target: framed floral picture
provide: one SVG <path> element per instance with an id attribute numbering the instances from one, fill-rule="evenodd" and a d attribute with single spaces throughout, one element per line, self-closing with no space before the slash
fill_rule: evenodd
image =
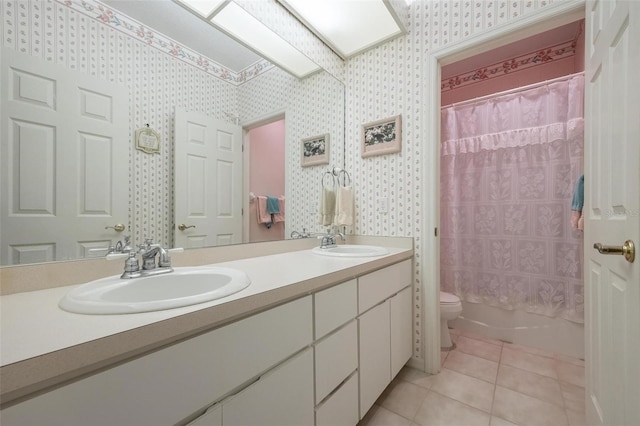
<path id="1" fill-rule="evenodd" d="M 402 129 L 401 120 L 401 114 L 393 117 L 387 118 L 361 125 L 361 155 L 363 158 L 372 156 L 396 153 L 401 151 L 401 133 Z"/>
<path id="2" fill-rule="evenodd" d="M 305 167 L 310 166 L 324 164 L 328 164 L 330 157 L 330 141 L 329 134 L 323 134 L 317 136 L 306 138 L 301 141 L 301 166 Z"/>

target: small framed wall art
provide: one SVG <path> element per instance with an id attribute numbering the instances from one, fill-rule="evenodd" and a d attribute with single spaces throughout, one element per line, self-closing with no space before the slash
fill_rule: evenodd
<path id="1" fill-rule="evenodd" d="M 330 138 L 329 133 L 303 139 L 301 142 L 301 167 L 325 164 L 329 164 L 330 154 Z"/>
<path id="2" fill-rule="evenodd" d="M 372 156 L 396 153 L 401 151 L 401 134 L 402 130 L 401 115 L 387 118 L 364 124 L 361 127 L 361 155 L 363 158 Z"/>
<path id="3" fill-rule="evenodd" d="M 160 134 L 154 130 L 150 128 L 148 124 L 144 127 L 136 130 L 135 135 L 135 147 L 139 150 L 149 154 L 156 153 L 160 153 L 160 143 L 161 141 Z"/>

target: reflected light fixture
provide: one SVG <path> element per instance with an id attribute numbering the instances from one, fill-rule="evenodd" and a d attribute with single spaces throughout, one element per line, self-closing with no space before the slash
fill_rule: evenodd
<path id="1" fill-rule="evenodd" d="M 228 0 L 175 0 L 209 22 L 215 27 L 270 61 L 300 79 L 304 78 L 320 70 L 319 66 L 270 29 L 260 21 L 236 3 Z"/>
<path id="2" fill-rule="evenodd" d="M 405 31 L 388 0 L 277 0 L 308 27 L 340 56 L 346 59 L 389 40 L 404 33 Z"/>

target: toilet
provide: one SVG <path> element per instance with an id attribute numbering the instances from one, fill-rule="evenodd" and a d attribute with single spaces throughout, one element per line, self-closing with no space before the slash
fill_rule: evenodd
<path id="1" fill-rule="evenodd" d="M 460 298 L 453 294 L 441 291 L 440 294 L 440 312 L 441 334 L 441 349 L 451 349 L 453 346 L 448 327 L 448 321 L 456 319 L 462 312 L 462 304 Z"/>

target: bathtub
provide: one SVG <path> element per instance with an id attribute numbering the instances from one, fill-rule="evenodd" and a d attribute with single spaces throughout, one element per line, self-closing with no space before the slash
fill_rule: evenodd
<path id="1" fill-rule="evenodd" d="M 561 319 L 532 314 L 522 311 L 509 311 L 479 303 L 463 302 L 463 312 L 457 319 L 449 322 L 450 327 L 457 328 L 482 335 L 487 337 L 540 349 L 547 351 L 584 359 L 584 325 Z"/>

